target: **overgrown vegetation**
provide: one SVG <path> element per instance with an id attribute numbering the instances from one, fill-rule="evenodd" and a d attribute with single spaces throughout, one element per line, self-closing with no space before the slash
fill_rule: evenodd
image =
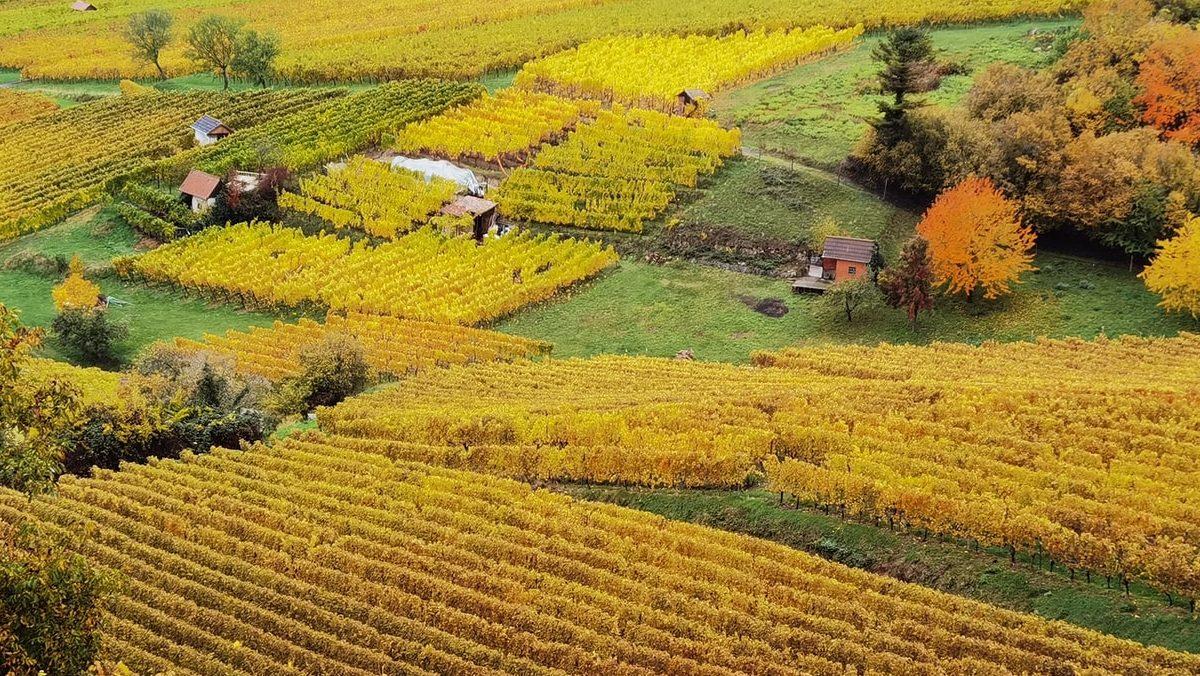
<path id="1" fill-rule="evenodd" d="M 67 542 L 52 536 L 31 524 L 0 523 L 0 671 L 17 676 L 32 676 L 40 674 L 71 675 L 84 673 L 95 663 L 101 648 L 101 628 L 105 601 L 116 588 L 117 580 L 112 574 L 97 569 L 82 556 L 69 551 Z"/>
<path id="2" fill-rule="evenodd" d="M 1144 0 L 1106 0 L 1089 5 L 1081 33 L 1064 42 L 1060 58 L 1049 68 L 1034 70 L 1003 64 L 992 65 L 978 76 L 961 108 L 931 107 L 907 111 L 899 120 L 869 132 L 855 153 L 854 164 L 865 177 L 920 195 L 933 196 L 974 175 L 985 177 L 1018 202 L 1027 221 L 1042 233 L 1061 228 L 1143 259 L 1154 250 L 1158 241 L 1168 238 L 1200 207 L 1200 164 L 1187 143 L 1189 106 L 1200 116 L 1200 98 L 1190 102 L 1181 92 L 1188 89 L 1187 63 L 1164 64 L 1178 44 L 1195 40 L 1196 30 L 1154 17 L 1154 7 Z M 1140 54 L 1147 54 L 1146 68 L 1139 69 Z M 1169 110 L 1156 112 L 1153 97 Z"/>

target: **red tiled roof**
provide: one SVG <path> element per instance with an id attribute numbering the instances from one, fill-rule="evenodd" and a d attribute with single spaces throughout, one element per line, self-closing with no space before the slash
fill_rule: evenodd
<path id="1" fill-rule="evenodd" d="M 191 170 L 181 185 L 179 190 L 183 194 L 204 199 L 208 199 L 212 197 L 217 193 L 221 178 L 198 170 Z"/>
<path id="2" fill-rule="evenodd" d="M 861 263 L 870 263 L 874 250 L 875 244 L 874 240 L 837 236 L 825 239 L 822 258 L 837 260 L 843 260 Z"/>

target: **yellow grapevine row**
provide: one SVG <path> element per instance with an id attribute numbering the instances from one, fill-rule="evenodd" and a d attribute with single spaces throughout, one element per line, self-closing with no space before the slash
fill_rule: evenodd
<path id="1" fill-rule="evenodd" d="M 693 0 L 685 4 L 670 0 L 509 0 L 505 2 L 421 0 L 406 3 L 401 13 L 388 0 L 363 0 L 350 11 L 329 0 L 299 3 L 282 0 L 247 0 L 233 8 L 216 0 L 173 0 L 179 33 L 184 36 L 195 21 L 211 13 L 231 12 L 248 21 L 251 28 L 280 31 L 283 49 L 278 63 L 282 76 L 297 82 L 382 80 L 419 75 L 463 79 L 494 71 L 516 68 L 531 60 L 599 38 L 650 33 L 722 35 L 738 29 L 773 31 L 822 25 L 844 28 L 860 24 L 873 28 L 904 24 L 938 22 L 958 23 L 1035 14 L 1055 14 L 1079 8 L 1075 0 L 1000 0 L 984 3 L 967 0 L 840 0 L 836 3 L 786 0 L 750 0 L 734 5 L 725 0 Z M 98 12 L 74 12 L 66 5 L 33 0 L 10 0 L 0 6 L 0 65 L 24 69 L 29 77 L 65 79 L 78 78 L 152 77 L 154 67 L 135 63 L 120 32 L 132 12 L 163 7 L 145 0 L 108 0 Z M 192 72 L 197 68 L 185 55 L 181 39 L 164 51 L 163 64 L 172 75 Z"/>
<path id="2" fill-rule="evenodd" d="M 660 215 L 674 197 L 674 185 L 694 187 L 701 176 L 714 173 L 723 159 L 740 152 L 740 132 L 723 129 L 711 121 L 676 117 L 653 111 L 617 107 L 599 113 L 594 121 L 579 126 L 560 144 L 543 146 L 529 167 L 516 170 L 500 185 L 495 197 L 503 214 L 515 219 L 596 229 L 641 232 L 644 222 Z"/>
<path id="3" fill-rule="evenodd" d="M 279 197 L 279 205 L 301 212 L 318 216 L 338 228 L 359 229 L 377 237 L 394 239 L 426 223 L 445 204 L 452 200 L 458 189 L 457 183 L 441 179 L 429 180 L 405 169 L 394 170 L 387 164 L 356 155 L 344 167 L 302 179 L 297 193 L 285 193 Z"/>
<path id="4" fill-rule="evenodd" d="M 391 317 L 352 313 L 347 315 L 330 314 L 323 323 L 304 318 L 293 324 L 277 322 L 270 328 L 255 328 L 247 332 L 229 331 L 224 336 L 206 335 L 202 343 L 176 337 L 175 345 L 188 350 L 217 352 L 232 357 L 239 371 L 275 381 L 297 375 L 302 369 L 297 356 L 304 347 L 318 343 L 331 334 L 351 335 L 362 345 L 366 359 L 376 372 L 391 377 L 410 375 L 430 368 L 528 357 L 549 354 L 551 346 L 546 343 L 499 333 L 453 325 L 399 319 Z"/>
<path id="5" fill-rule="evenodd" d="M 620 36 L 587 42 L 576 48 L 527 63 L 518 74 L 515 84 L 526 89 L 638 106 L 671 112 L 682 107 L 676 96 L 685 90 L 698 89 L 710 95 L 745 82 L 762 78 L 790 67 L 816 54 L 847 46 L 862 33 L 862 25 L 838 31 L 822 26 L 786 31 L 737 32 L 724 37 L 660 35 Z"/>
<path id="6" fill-rule="evenodd" d="M 428 154 L 458 160 L 503 164 L 522 161 L 526 153 L 542 143 L 551 141 L 574 126 L 582 117 L 593 117 L 600 107 L 597 102 L 565 99 L 545 94 L 508 88 L 495 95 L 483 97 L 468 105 L 453 109 L 431 119 L 406 127 L 393 144 L 400 153 Z"/>
<path id="7" fill-rule="evenodd" d="M 447 238 L 428 229 L 418 230 L 392 242 L 373 247 L 364 242 L 353 245 L 332 235 L 306 236 L 298 230 L 264 223 L 248 223 L 208 230 L 139 256 L 113 261 L 119 272 L 155 282 L 168 282 L 186 289 L 218 294 L 245 304 L 290 307 L 321 305 L 340 312 L 358 312 L 458 324 L 476 324 L 505 316 L 525 305 L 549 299 L 567 286 L 596 274 L 617 261 L 616 253 L 598 244 L 555 236 L 539 237 L 516 233 L 479 244 L 468 238 Z"/>
<path id="8" fill-rule="evenodd" d="M 222 451 L 96 473 L 95 478 L 63 480 L 56 498 L 29 499 L 0 491 L 0 517 L 13 523 L 32 518 L 54 533 L 83 526 L 90 535 L 78 545 L 89 558 L 123 573 L 124 583 L 107 626 L 115 658 L 140 671 L 180 670 L 198 673 L 598 673 L 1047 673 L 1066 670 L 1093 673 L 1195 673 L 1200 659 L 984 605 L 834 564 L 775 544 L 608 505 L 584 503 L 511 481 L 393 460 L 371 444 L 310 434 L 242 452 Z"/>
<path id="9" fill-rule="evenodd" d="M 189 127 L 202 113 L 220 117 L 236 127 L 249 127 L 274 116 L 314 105 L 337 92 L 295 90 L 250 92 L 227 95 L 212 93 L 161 93 L 96 101 L 5 126 L 0 138 L 0 241 L 53 223 L 99 199 L 108 183 L 146 168 L 152 161 L 178 153 L 193 144 Z"/>
<path id="10" fill-rule="evenodd" d="M 20 92 L 6 89 L 0 89 L 0 127 L 10 124 L 27 120 L 56 111 L 59 107 L 53 100 L 41 94 Z"/>
<path id="11" fill-rule="evenodd" d="M 484 92 L 478 84 L 421 79 L 392 82 L 331 100 L 306 110 L 298 110 L 288 115 L 276 115 L 257 127 L 234 134 L 219 143 L 195 148 L 158 163 L 154 168 L 159 177 L 180 178 L 192 168 L 200 168 L 219 175 L 231 170 L 249 170 L 283 165 L 294 172 L 313 169 L 379 142 L 405 125 L 439 113 L 449 107 L 470 101 Z"/>
<path id="12" fill-rule="evenodd" d="M 757 359 L 782 366 L 751 368 L 636 358 L 604 358 L 454 369 L 433 379 L 420 377 L 319 413 L 322 429 L 341 434 L 460 449 L 462 465 L 528 479 L 567 479 L 644 485 L 737 486 L 763 472 L 776 489 L 844 511 L 1023 551 L 1044 551 L 1071 568 L 1125 577 L 1141 577 L 1191 598 L 1200 596 L 1199 510 L 1189 499 L 1200 486 L 1200 335 L 1175 338 L 1025 343 L 1011 345 L 800 349 Z"/>

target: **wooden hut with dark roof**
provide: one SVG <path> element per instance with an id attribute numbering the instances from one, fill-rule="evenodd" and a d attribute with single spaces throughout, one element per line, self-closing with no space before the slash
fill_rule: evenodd
<path id="1" fill-rule="evenodd" d="M 685 89 L 677 94 L 678 109 L 679 115 L 690 116 L 698 116 L 708 104 L 711 100 L 710 95 L 703 90 L 695 88 Z"/>
<path id="2" fill-rule="evenodd" d="M 841 236 L 832 236 L 825 239 L 821 260 L 824 278 L 834 282 L 838 282 L 866 275 L 875 250 L 876 244 L 875 240 Z"/>

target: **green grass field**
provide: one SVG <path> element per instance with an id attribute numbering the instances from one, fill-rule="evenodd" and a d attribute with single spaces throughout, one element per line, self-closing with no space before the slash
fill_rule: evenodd
<path id="1" fill-rule="evenodd" d="M 874 344 L 879 342 L 922 343 L 941 341 L 1029 340 L 1039 337 L 1094 337 L 1102 334 L 1173 335 L 1181 331 L 1200 331 L 1200 322 L 1184 316 L 1164 314 L 1156 305 L 1157 300 L 1131 272 L 1119 267 L 1045 253 L 1038 255 L 1039 273 L 1029 273 L 1011 295 L 995 301 L 966 302 L 942 297 L 932 313 L 922 318 L 917 331 L 910 331 L 903 313 L 881 306 L 863 310 L 848 324 L 836 308 L 826 308 L 818 296 L 792 294 L 789 281 L 739 273 L 682 261 L 660 266 L 625 259 L 616 270 L 569 292 L 567 298 L 527 310 L 497 325 L 501 331 L 554 342 L 556 357 L 588 356 L 605 353 L 670 356 L 689 348 L 702 360 L 746 362 L 751 351 L 795 344 L 830 342 Z M 763 299 L 778 299 L 788 307 L 788 314 L 775 319 L 750 307 Z"/>
<path id="2" fill-rule="evenodd" d="M 827 219 L 835 221 L 847 234 L 884 241 L 886 250 L 891 251 L 893 242 L 908 236 L 916 225 L 917 215 L 881 200 L 873 194 L 831 173 L 797 164 L 784 163 L 767 158 L 747 157 L 731 161 L 701 194 L 699 198 L 684 206 L 677 215 L 682 227 L 724 227 L 752 236 L 794 241 L 802 237 L 814 226 Z"/>
<path id="3" fill-rule="evenodd" d="M 118 355 L 124 362 L 132 359 L 138 351 L 152 342 L 178 336 L 199 339 L 206 333 L 222 333 L 227 330 L 269 325 L 277 318 L 268 314 L 245 311 L 232 306 L 216 305 L 169 290 L 128 283 L 104 270 L 112 257 L 133 252 L 137 236 L 106 209 L 91 209 L 59 225 L 0 245 L 0 302 L 20 312 L 22 323 L 48 328 L 55 314 L 50 292 L 62 277 L 54 273 L 37 271 L 14 263 L 33 254 L 49 257 L 80 255 L 104 293 L 129 304 L 111 306 L 110 318 L 129 327 L 129 338 L 120 345 Z M 69 361 L 76 361 L 71 353 L 51 338 L 41 348 L 42 356 Z"/>
<path id="4" fill-rule="evenodd" d="M 878 65 L 871 60 L 871 49 L 883 38 L 873 34 L 847 51 L 808 63 L 773 78 L 717 96 L 712 113 L 724 123 L 741 126 L 746 144 L 817 166 L 831 168 L 841 163 L 867 128 L 867 121 L 878 115 L 879 94 L 874 93 Z M 938 89 L 923 96 L 929 103 L 952 104 L 964 97 L 973 79 L 971 74 L 996 61 L 1034 65 L 1044 60 L 1043 43 L 1029 36 L 1031 31 L 1047 32 L 1079 24 L 1077 19 L 1040 19 L 931 30 L 941 60 L 964 65 L 971 72 L 944 78 Z"/>
<path id="5" fill-rule="evenodd" d="M 567 485 L 556 488 L 578 498 L 609 502 L 658 514 L 672 519 L 702 524 L 771 540 L 851 566 L 1023 612 L 1029 612 L 1152 645 L 1193 652 L 1200 651 L 1200 626 L 1189 615 L 1186 607 L 1168 606 L 1163 596 L 1135 583 L 1128 598 L 1115 586 L 1106 589 L 1104 577 L 1094 576 L 1089 584 L 1080 574 L 1074 582 L 1060 565 L 1052 572 L 1043 565 L 1024 557 L 1013 567 L 1002 550 L 974 549 L 970 544 L 895 532 L 871 524 L 846 521 L 816 510 L 779 507 L 777 495 L 761 491 L 651 490 Z"/>

